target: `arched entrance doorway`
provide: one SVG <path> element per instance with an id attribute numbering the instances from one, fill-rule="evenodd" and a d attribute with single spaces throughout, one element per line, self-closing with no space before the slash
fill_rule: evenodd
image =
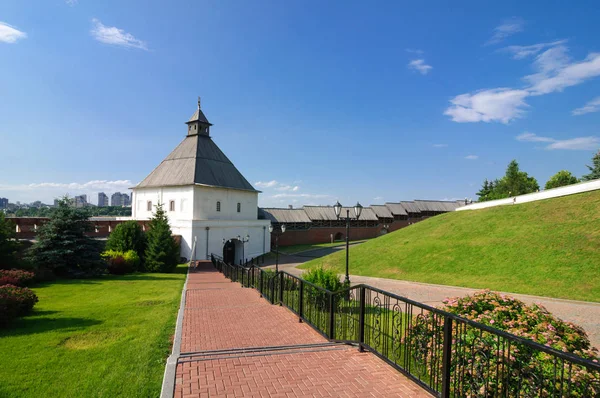
<path id="1" fill-rule="evenodd" d="M 344 236 L 341 232 L 337 232 L 334 237 L 334 241 L 340 241 L 344 240 Z"/>
<path id="2" fill-rule="evenodd" d="M 225 263 L 230 264 L 235 264 L 235 253 L 236 255 L 235 246 L 236 246 L 233 240 L 227 240 L 223 248 L 223 259 Z"/>

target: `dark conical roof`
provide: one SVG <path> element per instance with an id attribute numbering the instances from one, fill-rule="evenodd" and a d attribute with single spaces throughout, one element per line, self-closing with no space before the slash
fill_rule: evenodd
<path id="1" fill-rule="evenodd" d="M 258 192 L 243 176 L 208 135 L 193 134 L 188 136 L 141 182 L 135 188 L 176 186 L 201 185 Z"/>
<path id="2" fill-rule="evenodd" d="M 199 107 L 188 121 L 187 123 L 199 122 L 204 123 L 211 125 L 212 125 L 207 119 L 206 117 L 200 108 Z"/>

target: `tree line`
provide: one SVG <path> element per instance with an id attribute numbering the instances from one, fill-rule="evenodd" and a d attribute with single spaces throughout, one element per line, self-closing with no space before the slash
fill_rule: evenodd
<path id="1" fill-rule="evenodd" d="M 499 179 L 491 180 L 485 179 L 480 190 L 477 193 L 479 202 L 511 197 L 539 191 L 540 187 L 536 179 L 520 169 L 517 160 L 512 160 L 508 166 L 505 175 Z M 545 185 L 545 189 L 549 189 L 574 184 L 579 182 L 592 180 L 600 178 L 600 150 L 592 157 L 592 165 L 586 165 L 590 172 L 584 175 L 580 179 L 573 175 L 570 171 L 564 170 L 560 170 L 549 179 Z"/>

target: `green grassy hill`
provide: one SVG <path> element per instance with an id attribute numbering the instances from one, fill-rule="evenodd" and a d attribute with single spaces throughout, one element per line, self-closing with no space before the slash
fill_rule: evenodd
<path id="1" fill-rule="evenodd" d="M 485 288 L 508 292 L 600 302 L 600 191 L 592 192 L 524 204 L 503 206 L 480 210 L 455 212 L 437 216 L 351 248 L 350 253 L 350 270 L 351 274 L 475 288 Z M 301 268 L 323 266 L 335 268 L 338 272 L 343 273 L 345 251 L 305 263 Z"/>

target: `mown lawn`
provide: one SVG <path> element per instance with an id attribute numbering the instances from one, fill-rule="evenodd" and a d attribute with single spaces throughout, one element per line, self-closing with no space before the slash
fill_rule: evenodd
<path id="1" fill-rule="evenodd" d="M 332 243 L 310 244 L 303 244 L 287 246 L 279 246 L 279 252 L 287 254 L 295 254 L 311 250 L 326 248 L 333 247 L 343 246 L 347 243 L 343 242 L 337 241 Z M 351 244 L 364 242 L 367 240 L 359 240 L 357 241 L 350 241 Z"/>
<path id="2" fill-rule="evenodd" d="M 166 358 L 169 354 L 176 316 L 186 272 L 185 265 L 180 265 L 173 274 L 138 274 L 123 276 L 109 276 L 97 279 L 81 280 L 62 280 L 36 286 L 32 289 L 40 297 L 33 314 L 17 321 L 0 331 L 0 397 L 159 397 Z"/>
<path id="3" fill-rule="evenodd" d="M 350 274 L 476 288 L 487 288 L 500 291 L 600 302 L 600 191 L 541 201 L 472 211 L 455 212 L 434 217 L 350 248 Z M 300 267 L 305 269 L 320 266 L 331 267 L 342 273 L 344 268 L 345 252 L 341 251 L 328 256 L 313 260 Z"/>

